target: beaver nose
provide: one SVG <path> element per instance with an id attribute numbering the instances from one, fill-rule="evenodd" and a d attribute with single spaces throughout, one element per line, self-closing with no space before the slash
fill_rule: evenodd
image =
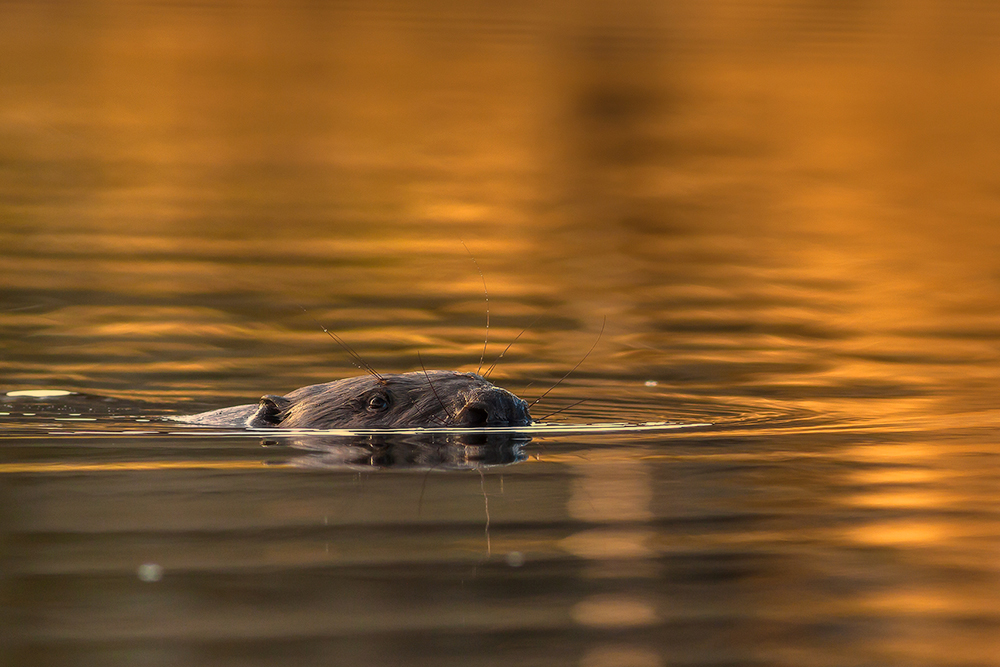
<path id="1" fill-rule="evenodd" d="M 458 425 L 470 427 L 477 427 L 486 426 L 490 424 L 493 417 L 493 406 L 481 401 L 476 401 L 467 404 L 455 417 L 455 421 Z"/>
<path id="2" fill-rule="evenodd" d="M 532 421 L 525 402 L 513 395 L 501 389 L 493 388 L 492 390 L 481 392 L 473 396 L 454 416 L 453 423 L 458 426 L 473 427 L 482 427 L 517 426 L 530 425 Z"/>

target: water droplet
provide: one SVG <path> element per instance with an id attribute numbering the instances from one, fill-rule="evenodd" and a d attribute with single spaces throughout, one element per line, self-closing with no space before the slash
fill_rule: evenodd
<path id="1" fill-rule="evenodd" d="M 152 563 L 144 563 L 138 567 L 137 574 L 139 579 L 145 582 L 157 582 L 161 580 L 163 575 L 163 567 L 158 564 Z"/>

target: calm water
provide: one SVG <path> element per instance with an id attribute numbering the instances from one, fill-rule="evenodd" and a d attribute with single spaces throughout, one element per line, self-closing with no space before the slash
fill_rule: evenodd
<path id="1" fill-rule="evenodd" d="M 0 25 L 0 391 L 65 390 L 77 393 L 50 399 L 0 396 L 0 652 L 11 665 L 553 665 L 639 667 L 674 665 L 1000 665 L 1000 84 L 1000 9 L 991 2 L 820 3 L 792 0 L 766 3 L 336 3 L 1 3 Z M 497 383 L 532 401 L 582 359 L 607 319 L 604 334 L 584 364 L 532 410 L 559 424 L 668 421 L 713 425 L 665 432 L 542 432 L 515 439 L 219 435 L 163 420 L 166 416 L 234 404 L 359 372 L 316 322 L 339 333 L 380 372 L 438 368 L 474 370 L 523 332 L 492 374 Z M 487 309 L 482 281 L 464 240 L 489 285 L 489 350 L 483 355 Z"/>

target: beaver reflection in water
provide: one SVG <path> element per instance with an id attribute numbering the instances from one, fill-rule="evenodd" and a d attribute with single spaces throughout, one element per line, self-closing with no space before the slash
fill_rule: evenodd
<path id="1" fill-rule="evenodd" d="M 481 427 L 526 426 L 532 423 L 527 403 L 510 392 L 496 386 L 478 374 L 437 370 L 394 374 L 360 376 L 300 388 L 284 396 L 264 395 L 256 405 L 241 405 L 179 418 L 187 423 L 250 428 L 353 428 Z"/>

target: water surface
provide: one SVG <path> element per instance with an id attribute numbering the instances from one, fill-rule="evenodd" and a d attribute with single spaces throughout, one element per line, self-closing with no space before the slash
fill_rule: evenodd
<path id="1" fill-rule="evenodd" d="M 619 4 L 303 3 L 2 3 L 0 12 L 0 389 L 74 391 L 50 398 L 0 396 L 0 630 L 5 661 L 33 665 L 704 665 L 997 665 L 1000 652 L 1000 443 L 1000 234 L 999 11 L 987 3 L 646 3 Z M 593 354 L 531 411 L 555 424 L 672 422 L 713 426 L 666 431 L 542 432 L 517 440 L 478 442 L 393 435 L 354 439 L 206 432 L 164 420 L 362 372 L 320 328 L 333 329 L 380 372 L 487 367 L 518 334 L 491 378 L 531 402 L 581 360 L 607 323 Z"/>

